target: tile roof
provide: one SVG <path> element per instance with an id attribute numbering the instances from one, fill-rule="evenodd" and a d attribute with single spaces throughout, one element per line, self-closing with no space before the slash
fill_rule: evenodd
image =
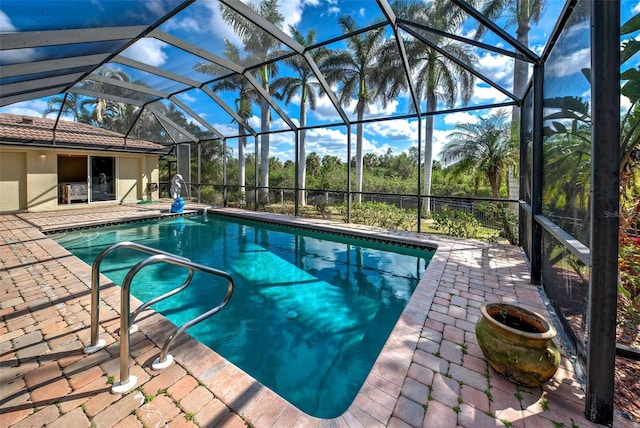
<path id="1" fill-rule="evenodd" d="M 0 144 L 11 143 L 83 148 L 85 149 L 136 152 L 168 153 L 172 147 L 132 138 L 125 138 L 125 135 L 112 131 L 77 122 L 59 120 L 56 127 L 56 121 L 52 119 L 11 114 L 0 114 Z"/>

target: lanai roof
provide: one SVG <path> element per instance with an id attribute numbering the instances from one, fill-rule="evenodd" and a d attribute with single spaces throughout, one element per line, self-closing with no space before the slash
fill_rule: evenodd
<path id="1" fill-rule="evenodd" d="M 144 109 L 166 131 L 167 139 L 158 143 L 170 144 L 236 136 L 240 132 L 233 122 L 241 123 L 247 136 L 259 133 L 259 117 L 253 122 L 236 114 L 237 96 L 221 90 L 227 82 L 240 78 L 269 103 L 273 120 L 270 131 L 296 130 L 301 120 L 286 109 L 284 103 L 263 90 L 255 75 L 255 70 L 265 63 L 278 67 L 280 76 L 294 75 L 284 59 L 299 56 L 301 66 L 311 73 L 327 94 L 323 105 L 328 113 L 315 115 L 306 126 L 325 126 L 347 125 L 356 120 L 352 107 L 343 107 L 312 57 L 316 50 L 325 47 L 333 50 L 343 48 L 345 40 L 383 27 L 388 39 L 396 39 L 395 56 L 407 67 L 405 41 L 418 40 L 442 51 L 442 43 L 464 43 L 480 58 L 490 57 L 500 62 L 499 71 L 480 64 L 471 68 L 479 88 L 468 106 L 474 108 L 517 104 L 523 94 L 512 94 L 513 63 L 516 58 L 531 63 L 539 62 L 539 55 L 516 40 L 515 26 L 500 25 L 488 19 L 467 1 L 452 0 L 448 6 L 457 9 L 465 24 L 452 33 L 440 30 L 437 23 L 416 22 L 412 16 L 398 16 L 388 0 L 336 0 L 303 6 L 301 2 L 280 2 L 285 21 L 280 29 L 264 18 L 249 3 L 237 0 L 151 0 L 145 1 L 113 0 L 106 2 L 59 0 L 4 0 L 0 6 L 5 18 L 1 27 L 0 60 L 0 108 L 29 100 L 40 99 L 49 103 L 48 117 L 63 119 L 69 115 L 71 108 L 96 98 L 129 106 L 132 119 L 120 132 L 140 138 L 138 118 Z M 257 55 L 255 51 L 249 55 L 238 37 L 222 18 L 223 11 L 233 13 L 256 34 L 276 41 L 276 47 Z M 423 102 L 412 87 L 399 96 L 409 100 L 402 109 L 368 112 L 364 120 L 400 118 L 426 111 Z M 295 23 L 302 34 L 314 29 L 318 37 L 312 45 L 304 46 L 291 36 L 287 23 Z M 349 14 L 358 23 L 359 31 L 345 35 L 336 18 Z M 172 111 L 185 114 L 189 122 L 201 130 L 196 134 L 172 120 Z M 240 47 L 240 58 L 232 59 L 226 53 L 226 40 Z M 544 39 L 534 40 L 538 50 L 543 50 L 552 31 L 547 31 Z M 480 37 L 473 37 L 478 26 L 486 29 Z M 334 25 L 326 25 L 325 17 L 332 14 Z M 453 111 L 464 106 L 458 101 Z M 130 79 L 122 79 L 121 71 Z M 255 108 L 252 116 L 260 116 Z"/>

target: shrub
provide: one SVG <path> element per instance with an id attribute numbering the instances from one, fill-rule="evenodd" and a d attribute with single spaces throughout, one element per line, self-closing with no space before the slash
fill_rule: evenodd
<path id="1" fill-rule="evenodd" d="M 331 219 L 331 211 L 327 196 L 325 194 L 321 194 L 313 197 L 309 199 L 308 203 L 313 205 L 318 213 L 322 216 L 323 219 Z"/>
<path id="2" fill-rule="evenodd" d="M 406 211 L 393 205 L 380 202 L 362 202 L 360 203 L 353 203 L 352 208 L 351 221 L 355 223 L 392 229 L 410 230 L 414 230 L 417 223 L 417 212 Z M 345 220 L 346 223 L 346 207 L 344 206 L 340 208 Z"/>
<path id="3" fill-rule="evenodd" d="M 238 208 L 245 208 L 246 206 L 245 193 L 238 191 L 234 192 L 229 192 L 227 195 L 227 204 L 229 207 Z"/>
<path id="4" fill-rule="evenodd" d="M 494 219 L 500 228 L 500 236 L 508 240 L 511 245 L 518 245 L 518 218 L 514 211 L 511 210 L 506 203 L 493 203 L 485 203 L 481 204 L 480 209 L 484 211 Z"/>
<path id="5" fill-rule="evenodd" d="M 211 187 L 205 187 L 203 186 L 200 190 L 200 197 L 201 203 L 210 205 L 215 206 L 219 206 L 223 205 L 223 198 L 222 193 L 218 191 Z"/>
<path id="6" fill-rule="evenodd" d="M 434 221 L 434 228 L 449 236 L 467 238 L 475 238 L 478 232 L 479 224 L 478 220 L 470 213 L 460 210 L 452 209 L 445 205 L 437 212 L 432 212 L 431 217 Z"/>

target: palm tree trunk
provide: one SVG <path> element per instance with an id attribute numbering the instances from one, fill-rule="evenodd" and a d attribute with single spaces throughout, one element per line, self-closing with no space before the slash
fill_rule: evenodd
<path id="1" fill-rule="evenodd" d="M 266 204 L 267 201 L 269 181 L 269 134 L 270 112 L 269 103 L 265 100 L 261 100 L 261 131 L 262 133 L 260 141 L 260 180 L 259 184 L 261 188 L 259 192 L 259 202 Z M 267 90 L 269 85 L 265 85 Z"/>
<path id="2" fill-rule="evenodd" d="M 431 192 L 432 170 L 433 156 L 432 149 L 433 143 L 434 119 L 434 115 L 427 115 L 425 122 L 425 134 L 424 163 L 424 190 L 423 194 L 428 197 L 424 198 L 423 209 L 423 213 L 430 213 L 430 200 L 429 196 Z M 426 108 L 427 113 L 434 111 L 436 101 L 435 94 L 432 90 L 427 93 Z"/>
<path id="3" fill-rule="evenodd" d="M 491 168 L 487 173 L 487 175 L 491 189 L 492 197 L 495 198 L 499 198 L 499 188 L 501 183 L 500 176 L 500 172 L 495 170 L 496 169 Z"/>
<path id="4" fill-rule="evenodd" d="M 356 202 L 360 203 L 362 201 L 363 171 L 363 126 L 362 122 L 364 114 L 364 103 L 359 102 L 358 109 L 357 139 L 356 142 L 356 193 L 357 191 Z"/>
<path id="5" fill-rule="evenodd" d="M 300 188 L 299 193 L 299 202 L 302 206 L 306 206 L 306 153 L 305 144 L 306 132 L 305 128 L 300 130 L 299 145 L 299 179 L 298 184 Z M 303 128 L 306 126 L 306 103 L 303 95 L 300 108 L 300 127 Z"/>
<path id="6" fill-rule="evenodd" d="M 514 76 L 513 91 L 516 96 L 521 96 L 524 92 L 528 79 L 528 63 L 516 59 L 514 66 Z M 516 200 L 519 196 L 519 181 L 516 176 L 516 173 L 513 167 L 509 167 L 507 174 L 507 185 L 508 197 Z M 517 40 L 525 46 L 529 46 L 529 32 L 530 28 L 527 22 L 519 22 L 516 32 L 517 36 Z M 519 137 L 514 135 L 515 130 L 521 128 L 516 124 L 519 124 L 521 116 L 519 107 L 514 106 L 512 110 L 512 140 L 518 141 Z M 512 208 L 516 213 L 519 211 L 516 203 Z"/>
<path id="7" fill-rule="evenodd" d="M 244 134 L 244 129 L 241 124 L 238 127 L 239 134 L 240 136 L 238 142 L 238 171 L 239 191 L 244 195 L 246 191 L 245 177 L 246 175 L 245 169 L 246 159 L 245 153 L 246 145 L 246 137 L 242 134 Z"/>

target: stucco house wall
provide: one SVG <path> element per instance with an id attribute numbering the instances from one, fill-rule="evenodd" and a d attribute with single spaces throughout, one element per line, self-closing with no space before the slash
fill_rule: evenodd
<path id="1" fill-rule="evenodd" d="M 55 143 L 46 141 L 47 132 L 51 134 L 50 129 L 45 129 L 40 137 L 41 129 L 50 126 L 51 119 L 31 118 L 2 114 L 0 118 L 0 213 L 24 211 L 45 211 L 98 204 L 135 202 L 148 199 L 157 199 L 159 195 L 156 185 L 149 195 L 146 188 L 149 183 L 158 183 L 159 177 L 158 161 L 162 150 L 167 148 L 153 143 L 133 140 L 134 148 L 127 147 L 123 136 L 83 124 L 74 123 L 63 125 L 73 129 L 73 134 L 67 140 L 75 138 L 87 140 L 86 147 L 71 147 L 63 141 L 64 132 L 59 130 Z M 91 192 L 94 185 L 91 181 L 91 157 L 113 158 L 116 162 L 113 177 L 113 200 L 103 201 L 92 201 Z M 61 184 L 65 182 L 63 176 L 71 174 L 75 176 L 74 183 L 86 183 L 87 199 L 65 201 L 61 200 Z M 59 161 L 62 157 L 75 159 L 69 171 L 59 171 Z M 145 147 L 157 153 L 144 153 Z M 122 150 L 119 150 L 114 141 L 122 145 Z M 108 150 L 101 150 L 104 143 Z M 24 144 L 19 138 L 25 138 Z"/>

